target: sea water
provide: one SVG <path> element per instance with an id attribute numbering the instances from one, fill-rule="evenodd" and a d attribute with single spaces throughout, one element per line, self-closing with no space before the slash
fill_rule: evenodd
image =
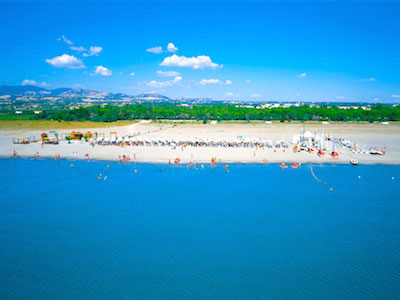
<path id="1" fill-rule="evenodd" d="M 365 166 L 304 164 L 298 169 L 281 169 L 277 164 L 255 165 L 232 164 L 226 170 L 225 165 L 196 167 L 143 164 L 123 164 L 104 162 L 2 159 L 0 165 L 0 299 L 309 299 L 383 299 L 400 297 L 400 167 L 381 165 Z"/>

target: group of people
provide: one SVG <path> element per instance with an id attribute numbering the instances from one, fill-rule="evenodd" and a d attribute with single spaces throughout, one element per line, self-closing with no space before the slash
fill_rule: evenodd
<path id="1" fill-rule="evenodd" d="M 130 162 L 131 159 L 129 155 L 119 155 L 118 161 L 119 163 L 124 162 Z M 135 154 L 134 155 L 135 157 Z"/>
<path id="2" fill-rule="evenodd" d="M 90 141 L 92 146 L 99 145 L 103 146 L 112 145 L 123 147 L 128 146 L 159 146 L 180 147 L 184 148 L 189 146 L 194 147 L 221 147 L 228 148 L 233 147 L 256 148 L 288 148 L 288 143 L 281 141 L 274 143 L 270 140 L 258 139 L 254 139 L 232 138 L 225 140 L 192 138 L 177 138 L 163 137 L 135 136 L 113 137 L 115 136 L 109 138 L 99 137 Z"/>

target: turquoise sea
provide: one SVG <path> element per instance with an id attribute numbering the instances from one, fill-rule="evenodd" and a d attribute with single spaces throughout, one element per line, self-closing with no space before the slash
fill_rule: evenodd
<path id="1" fill-rule="evenodd" d="M 229 172 L 221 165 L 192 168 L 147 164 L 127 165 L 107 162 L 65 161 L 18 159 L 1 159 L 0 165 L 0 299 L 391 299 L 400 297 L 400 166 L 303 165 L 300 169 L 281 170 L 278 165 L 229 165 Z"/>

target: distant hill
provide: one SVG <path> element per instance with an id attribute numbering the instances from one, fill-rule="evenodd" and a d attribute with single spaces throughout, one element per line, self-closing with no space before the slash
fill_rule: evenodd
<path id="1" fill-rule="evenodd" d="M 93 90 L 87 89 L 58 88 L 52 90 L 35 86 L 30 85 L 22 86 L 0 86 L 0 95 L 23 96 L 31 96 L 44 97 L 48 96 L 65 98 L 66 99 L 83 98 L 87 98 L 108 101 L 116 100 L 147 101 L 168 101 L 171 100 L 167 97 L 153 92 L 141 94 L 136 96 L 133 96 L 121 93 L 115 93 L 101 92 Z"/>
<path id="2" fill-rule="evenodd" d="M 20 86 L 10 86 L 2 85 L 4 86 L 0 86 L 0 95 L 13 95 L 11 96 L 23 95 L 32 93 L 35 94 L 40 92 L 41 91 L 48 91 L 44 88 L 30 85 Z"/>
<path id="3" fill-rule="evenodd" d="M 137 95 L 136 97 L 137 99 L 146 100 L 171 100 L 167 97 L 154 92 L 148 92 L 150 93 L 145 93 Z"/>
<path id="4" fill-rule="evenodd" d="M 51 90 L 52 95 L 57 96 L 65 92 L 72 90 L 73 89 L 67 88 L 56 88 L 58 89 Z"/>

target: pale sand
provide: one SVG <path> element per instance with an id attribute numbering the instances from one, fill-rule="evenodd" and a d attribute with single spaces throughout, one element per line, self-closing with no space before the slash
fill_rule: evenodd
<path id="1" fill-rule="evenodd" d="M 0 128 L 0 157 L 10 157 L 14 149 L 21 157 L 33 157 L 34 153 L 39 152 L 41 157 L 48 157 L 53 158 L 58 152 L 62 158 L 75 159 L 87 159 L 84 154 L 89 154 L 90 159 L 116 161 L 120 155 L 129 155 L 132 162 L 135 153 L 137 162 L 166 163 L 179 157 L 182 163 L 192 162 L 203 163 L 209 163 L 212 157 L 217 157 L 217 162 L 228 163 L 262 163 L 265 158 L 270 163 L 292 162 L 301 163 L 313 162 L 320 163 L 348 163 L 350 159 L 356 159 L 362 164 L 400 164 L 400 124 L 383 125 L 379 124 L 334 124 L 308 123 L 305 128 L 313 133 L 317 129 L 318 133 L 347 139 L 368 146 L 386 147 L 386 155 L 380 156 L 365 154 L 356 154 L 342 148 L 336 149 L 339 154 L 339 159 L 333 160 L 330 156 L 322 157 L 305 152 L 297 153 L 292 152 L 293 145 L 289 144 L 289 148 L 284 151 L 280 149 L 268 149 L 240 148 L 204 147 L 189 147 L 173 149 L 170 147 L 120 146 L 91 146 L 85 142 L 73 142 L 69 144 L 65 141 L 61 141 L 59 145 L 46 145 L 42 148 L 39 142 L 26 145 L 13 145 L 12 136 L 33 136 L 40 137 L 41 131 L 18 131 Z M 247 138 L 262 138 L 274 141 L 284 140 L 289 143 L 293 135 L 301 134 L 302 124 L 275 123 L 269 124 L 261 123 L 221 123 L 214 125 L 166 123 L 134 124 L 130 125 L 105 128 L 75 128 L 80 131 L 102 132 L 109 136 L 110 131 L 116 131 L 118 136 L 131 135 L 140 132 L 142 136 L 155 137 L 182 138 L 195 137 L 201 139 L 211 138 L 218 139 L 236 138 L 240 136 Z M 71 130 L 56 130 L 60 133 L 67 132 Z"/>

